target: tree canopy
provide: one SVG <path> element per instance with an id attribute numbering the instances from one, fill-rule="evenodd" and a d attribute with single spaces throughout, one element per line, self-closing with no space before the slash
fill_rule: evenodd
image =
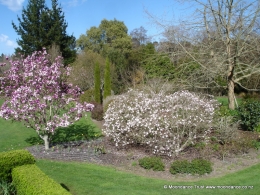
<path id="1" fill-rule="evenodd" d="M 101 55 L 105 58 L 108 58 L 111 63 L 115 68 L 114 77 L 112 82 L 114 86 L 115 93 L 118 93 L 123 87 L 123 77 L 125 77 L 125 72 L 127 71 L 128 67 L 127 57 L 131 51 L 132 47 L 131 37 L 127 34 L 128 30 L 124 23 L 115 19 L 113 20 L 107 20 L 105 19 L 101 21 L 100 26 L 96 27 L 94 26 L 87 30 L 86 34 L 82 34 L 77 41 L 77 46 L 82 50 L 90 50 Z"/>
<path id="2" fill-rule="evenodd" d="M 82 34 L 77 41 L 77 46 L 82 50 L 86 48 L 93 51 L 101 54 L 107 57 L 109 54 L 113 53 L 114 50 L 120 51 L 124 53 L 128 52 L 131 48 L 131 37 L 127 34 L 128 30 L 124 23 L 115 19 L 113 20 L 108 20 L 104 19 L 104 21 L 103 19 L 98 27 L 93 26 L 88 31 L 87 29 L 86 35 Z"/>
<path id="3" fill-rule="evenodd" d="M 248 91 L 260 91 L 260 84 L 259 80 L 255 79 L 260 74 L 259 57 L 259 26 L 260 10 L 259 1 L 227 0 L 186 0 L 190 2 L 194 2 L 197 8 L 195 13 L 197 17 L 182 18 L 181 24 L 164 24 L 158 20 L 154 22 L 164 28 L 164 36 L 166 39 L 164 43 L 160 43 L 159 49 L 168 54 L 174 64 L 175 68 L 176 81 L 175 86 L 196 90 L 206 91 L 210 93 L 214 90 L 221 92 L 226 90 L 228 97 L 230 110 L 235 108 L 235 87 Z"/>
<path id="4" fill-rule="evenodd" d="M 142 25 L 141 27 L 133 29 L 130 33 L 131 38 L 132 36 L 132 41 L 135 46 L 137 47 L 139 46 L 150 42 L 150 38 L 147 35 L 147 31 Z"/>
<path id="5" fill-rule="evenodd" d="M 53 45 L 59 46 L 60 51 L 64 59 L 64 62 L 66 65 L 74 61 L 76 56 L 75 46 L 75 37 L 72 35 L 67 35 L 66 30 L 68 24 L 66 23 L 64 14 L 61 8 L 58 4 L 57 0 L 52 0 L 52 7 L 48 8 L 45 3 L 45 0 L 29 0 L 26 8 L 23 8 L 21 17 L 22 18 L 18 17 L 19 24 L 18 26 L 12 22 L 13 27 L 18 34 L 22 38 L 16 41 L 19 46 L 16 50 L 16 53 L 20 53 L 26 56 L 30 55 L 35 51 L 41 51 L 43 47 L 49 48 Z"/>

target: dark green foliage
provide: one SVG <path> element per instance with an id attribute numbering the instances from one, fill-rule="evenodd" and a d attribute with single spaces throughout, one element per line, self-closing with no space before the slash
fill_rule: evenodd
<path id="1" fill-rule="evenodd" d="M 185 174 L 183 173 L 194 174 L 192 175 L 196 174 L 203 175 L 203 174 L 212 172 L 212 165 L 210 161 L 198 158 L 199 159 L 194 159 L 190 162 L 189 162 L 186 160 L 179 160 L 175 161 L 171 164 L 170 171 L 172 174 L 176 174 L 180 173 Z"/>
<path id="2" fill-rule="evenodd" d="M 192 174 L 197 174 L 201 175 L 212 172 L 213 168 L 212 170 L 212 165 L 210 161 L 203 159 L 193 159 L 191 163 L 191 170 L 190 170 Z"/>
<path id="3" fill-rule="evenodd" d="M 46 48 L 48 45 L 48 47 L 52 45 L 53 43 L 59 46 L 60 47 L 60 51 L 64 60 L 64 64 L 66 65 L 70 64 L 75 61 L 76 57 L 76 49 L 75 51 L 76 43 L 76 38 L 72 35 L 67 35 L 66 33 L 66 29 L 68 25 L 65 20 L 65 17 L 63 12 L 61 8 L 58 4 L 58 0 L 52 0 L 52 6 L 50 18 L 49 23 L 50 29 L 48 32 L 48 36 L 52 42 L 51 44 L 46 45 Z"/>
<path id="4" fill-rule="evenodd" d="M 153 169 L 155 171 L 163 171 L 165 170 L 165 166 L 160 157 L 145 157 L 141 159 L 139 159 L 139 165 L 144 168 L 147 169 Z"/>
<path id="5" fill-rule="evenodd" d="M 260 125 L 260 101 L 254 100 L 246 100 L 239 106 L 237 110 L 238 112 L 238 118 L 243 128 L 243 129 L 251 131 L 257 131 Z"/>
<path id="6" fill-rule="evenodd" d="M 17 33 L 21 36 L 21 39 L 17 41 L 20 47 L 16 49 L 16 53 L 20 53 L 26 56 L 32 54 L 32 52 L 42 50 L 43 47 L 49 48 L 50 46 L 54 44 L 58 46 L 64 58 L 64 62 L 66 65 L 73 62 L 76 58 L 75 43 L 75 37 L 67 35 L 66 32 L 67 24 L 64 18 L 65 18 L 61 8 L 58 5 L 57 0 L 52 0 L 52 8 L 50 9 L 45 5 L 45 0 L 29 0 L 27 7 L 22 10 L 22 16 L 20 19 L 18 16 L 19 26 L 17 26 L 12 22 L 13 27 Z"/>
<path id="7" fill-rule="evenodd" d="M 44 173 L 35 165 L 25 165 L 14 168 L 12 172 L 12 176 L 14 185 L 16 187 L 17 193 L 17 194 L 22 195 L 27 195 L 31 194 L 36 195 L 71 195 L 71 193 L 70 193 L 60 185 L 50 178 Z"/>
<path id="8" fill-rule="evenodd" d="M 86 102 L 91 102 L 95 101 L 94 92 L 94 90 L 93 89 L 89 89 L 85 91 L 84 92 L 84 93 L 80 95 L 80 97 L 79 98 L 81 103 Z"/>
<path id="9" fill-rule="evenodd" d="M 137 69 L 141 67 L 141 69 L 145 72 L 147 79 L 149 79 L 161 77 L 165 79 L 169 79 L 170 80 L 174 78 L 175 70 L 174 66 L 170 59 L 168 55 L 156 52 L 154 44 L 150 43 L 147 43 L 149 44 L 139 46 L 138 48 L 134 48 L 130 54 L 128 58 L 129 63 L 130 63 L 133 68 L 133 69 Z"/>
<path id="10" fill-rule="evenodd" d="M 231 116 L 236 117 L 237 115 L 237 110 L 232 110 L 227 107 L 229 106 L 221 105 L 219 109 L 217 114 L 218 114 L 219 117 L 224 117 Z"/>
<path id="11" fill-rule="evenodd" d="M 102 132 L 94 126 L 95 125 L 90 124 L 84 120 L 80 119 L 83 121 L 81 122 L 77 122 L 67 127 L 61 127 L 57 128 L 56 132 L 53 136 L 51 141 L 54 145 L 57 144 L 69 142 L 74 141 L 86 140 L 90 140 L 98 138 L 101 136 L 102 136 Z M 32 145 L 44 144 L 41 138 L 32 136 L 27 139 L 26 138 L 26 142 Z"/>
<path id="12" fill-rule="evenodd" d="M 81 49 L 90 50 L 101 55 L 105 58 L 108 58 L 111 64 L 111 73 L 112 75 L 110 81 L 113 85 L 113 90 L 116 94 L 122 92 L 126 84 L 129 80 L 129 72 L 132 70 L 129 70 L 132 66 L 128 64 L 128 60 L 127 59 L 132 48 L 131 38 L 128 34 L 128 30 L 124 22 L 116 20 L 109 20 L 103 19 L 98 27 L 94 26 L 87 30 L 86 35 L 81 35 L 77 41 L 77 46 Z"/>
<path id="13" fill-rule="evenodd" d="M 100 71 L 100 67 L 98 62 L 95 63 L 94 79 L 95 80 L 94 83 L 94 88 L 95 102 L 99 103 L 100 104 L 102 103 L 101 92 L 101 84 Z"/>
<path id="14" fill-rule="evenodd" d="M 174 78 L 175 70 L 174 66 L 170 59 L 167 55 L 162 54 L 159 54 L 155 55 L 151 55 L 146 58 L 142 61 L 142 66 L 145 70 L 146 74 L 149 79 L 154 78 L 162 77 L 163 78 L 171 80 Z"/>
<path id="15" fill-rule="evenodd" d="M 93 26 L 88 31 L 87 29 L 86 35 L 81 35 L 77 41 L 77 46 L 83 50 L 85 48 L 101 54 L 106 57 L 107 56 L 111 53 L 118 52 L 116 53 L 120 53 L 123 55 L 128 52 L 129 49 L 131 49 L 131 37 L 127 34 L 128 30 L 124 23 L 124 22 L 116 20 L 117 19 L 111 20 L 109 20 L 103 19 L 98 27 Z"/>
<path id="16" fill-rule="evenodd" d="M 68 127 L 59 127 L 56 131 L 55 135 L 53 138 L 52 142 L 55 143 L 61 143 L 73 141 L 86 140 L 90 140 L 95 139 L 101 136 L 102 135 L 101 132 L 96 129 L 93 125 L 81 123 L 82 124 L 73 124 Z"/>
<path id="17" fill-rule="evenodd" d="M 45 43 L 40 42 L 45 35 L 43 27 L 45 28 L 47 25 L 47 13 L 44 11 L 48 9 L 45 4 L 45 0 L 30 0 L 26 8 L 22 10 L 22 18 L 18 18 L 19 23 L 20 23 L 18 27 L 12 22 L 13 27 L 17 33 L 21 36 L 21 39 L 17 41 L 17 42 L 20 47 L 16 49 L 16 52 L 20 52 L 23 54 L 28 55 L 35 51 L 37 51 L 41 50 Z"/>
<path id="18" fill-rule="evenodd" d="M 252 144 L 255 149 L 258 150 L 260 149 L 260 140 L 252 140 Z"/>
<path id="19" fill-rule="evenodd" d="M 10 182 L 11 180 L 11 170 L 16 167 L 19 166 L 27 164 L 34 164 L 35 162 L 35 160 L 33 156 L 26 150 L 13 150 L 15 151 L 5 152 L 1 152 L 0 155 L 0 177 L 2 180 Z"/>
<path id="20" fill-rule="evenodd" d="M 177 160 L 175 161 L 171 164 L 170 171 L 172 174 L 185 173 L 189 173 L 190 165 L 190 163 L 186 160 Z"/>
<path id="21" fill-rule="evenodd" d="M 13 183 L 8 182 L 3 180 L 0 180 L 0 195 L 16 195 L 16 190 L 13 184 Z"/>
<path id="22" fill-rule="evenodd" d="M 109 96 L 111 95 L 111 78 L 110 67 L 110 63 L 108 58 L 107 57 L 106 62 L 104 77 L 104 93 L 103 97 L 104 99 Z"/>
<path id="23" fill-rule="evenodd" d="M 97 103 L 91 103 L 94 104 L 95 107 L 94 108 L 91 112 L 91 118 L 96 120 L 98 121 L 102 121 L 103 119 L 103 114 L 104 114 L 103 110 L 103 106 L 101 104 Z"/>

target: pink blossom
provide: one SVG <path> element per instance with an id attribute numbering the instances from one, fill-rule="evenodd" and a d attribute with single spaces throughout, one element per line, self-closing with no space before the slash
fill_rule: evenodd
<path id="1" fill-rule="evenodd" d="M 61 62 L 61 57 L 57 57 L 55 62 L 51 64 L 50 62 L 45 48 L 42 52 L 34 52 L 32 55 L 18 61 L 10 61 L 11 67 L 8 71 L 5 72 L 5 77 L 1 78 L 1 89 L 5 96 L 6 100 L 2 106 L 0 112 L 0 117 L 7 119 L 22 120 L 26 126 L 30 126 L 36 130 L 39 136 L 43 138 L 43 135 L 50 135 L 50 132 L 55 134 L 55 129 L 60 126 L 65 127 L 75 122 L 84 112 L 91 111 L 94 106 L 86 103 L 82 104 L 77 102 L 80 93 L 80 89 L 64 81 L 60 82 L 61 78 L 65 78 L 63 74 L 68 75 L 70 71 L 70 68 L 66 68 L 63 72 L 64 66 Z M 57 115 L 61 110 L 68 112 L 63 115 Z"/>

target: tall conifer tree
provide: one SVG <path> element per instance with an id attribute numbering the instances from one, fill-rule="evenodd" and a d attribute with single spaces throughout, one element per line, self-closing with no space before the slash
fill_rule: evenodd
<path id="1" fill-rule="evenodd" d="M 18 34 L 22 38 L 16 41 L 20 47 L 16 48 L 16 53 L 21 53 L 27 56 L 36 51 L 42 50 L 43 47 L 49 48 L 53 45 L 59 46 L 61 53 L 64 58 L 64 63 L 68 64 L 74 61 L 76 56 L 75 45 L 75 40 L 76 40 L 74 36 L 70 36 L 66 34 L 67 23 L 66 23 L 64 14 L 61 8 L 58 4 L 57 0 L 52 0 L 52 8 L 50 9 L 45 5 L 45 0 L 29 0 L 27 7 L 22 10 L 22 16 L 20 19 L 18 16 L 19 26 L 17 26 L 12 22 L 13 27 Z"/>
<path id="2" fill-rule="evenodd" d="M 104 99 L 109 96 L 111 95 L 111 79 L 110 66 L 110 62 L 108 58 L 106 60 L 105 70 L 104 77 L 104 93 L 103 97 Z"/>
<path id="3" fill-rule="evenodd" d="M 100 67 L 98 62 L 96 62 L 95 67 L 94 77 L 95 81 L 94 86 L 94 90 L 95 100 L 96 102 L 101 104 L 101 93 L 100 88 L 101 84 L 100 73 Z"/>

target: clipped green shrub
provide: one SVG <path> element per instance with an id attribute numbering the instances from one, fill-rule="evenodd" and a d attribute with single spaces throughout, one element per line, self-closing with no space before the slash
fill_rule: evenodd
<path id="1" fill-rule="evenodd" d="M 95 101 L 94 89 L 89 89 L 85 91 L 84 92 L 84 93 L 80 95 L 79 99 L 81 103 L 87 102 L 91 102 Z"/>
<path id="2" fill-rule="evenodd" d="M 190 167 L 190 163 L 186 160 L 178 160 L 174 161 L 171 165 L 170 169 L 170 173 L 174 174 L 183 173 L 181 174 L 185 173 L 189 173 Z"/>
<path id="3" fill-rule="evenodd" d="M 153 169 L 155 171 L 163 171 L 165 170 L 165 166 L 160 157 L 145 157 L 141 159 L 139 159 L 139 165 L 144 168 L 147 169 Z"/>
<path id="4" fill-rule="evenodd" d="M 22 165 L 24 166 L 20 166 L 13 169 L 12 172 L 13 183 L 17 191 L 17 194 L 22 195 L 27 195 L 31 194 L 36 195 L 70 195 L 72 194 L 67 191 L 60 185 L 50 178 L 44 173 L 35 165 Z"/>
<path id="5" fill-rule="evenodd" d="M 212 170 L 212 163 L 209 161 L 204 159 L 200 159 L 200 158 L 198 159 L 193 159 L 191 162 L 190 171 L 191 169 L 191 174 L 197 174 L 201 175 L 212 172 L 213 168 Z"/>
<path id="6" fill-rule="evenodd" d="M 5 181 L 9 181 L 8 182 L 12 180 L 11 175 L 11 173 L 12 169 L 18 166 L 29 164 L 34 164 L 35 162 L 35 158 L 26 150 L 16 150 L 12 151 L 6 152 L 1 152 L 0 155 L 0 178 Z"/>
<path id="7" fill-rule="evenodd" d="M 190 162 L 189 162 L 186 160 L 179 160 L 175 161 L 171 164 L 170 171 L 172 174 L 176 174 L 180 173 L 185 174 L 183 173 L 192 174 L 197 174 L 201 175 L 212 172 L 212 165 L 210 161 L 203 159 L 197 158 L 199 159 L 194 159 Z"/>
<path id="8" fill-rule="evenodd" d="M 91 112 L 91 118 L 96 120 L 98 121 L 102 121 L 103 119 L 103 114 L 104 114 L 103 110 L 103 106 L 101 104 L 94 102 L 95 103 L 91 103 L 95 106 Z"/>
<path id="9" fill-rule="evenodd" d="M 243 129 L 251 131 L 256 131 L 258 127 L 260 124 L 260 101 L 254 100 L 249 100 L 251 99 L 244 101 L 238 108 L 238 118 L 243 128 Z"/>

